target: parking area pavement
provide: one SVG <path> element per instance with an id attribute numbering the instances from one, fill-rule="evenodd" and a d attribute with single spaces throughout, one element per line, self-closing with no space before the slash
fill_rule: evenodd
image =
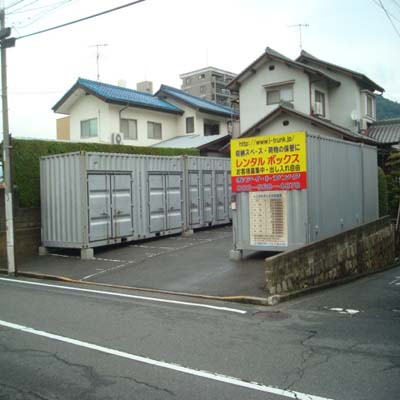
<path id="1" fill-rule="evenodd" d="M 138 242 L 134 242 L 95 249 L 95 258 L 91 260 L 80 260 L 78 251 L 53 250 L 51 255 L 32 257 L 22 260 L 17 269 L 21 272 L 26 272 L 50 275 L 55 275 L 82 281 L 110 284 L 214 296 L 245 296 L 264 297 L 265 272 L 264 261 L 267 254 L 263 252 L 250 253 L 240 262 L 229 261 L 228 253 L 232 246 L 232 226 L 225 226 L 196 231 L 193 235 L 187 236 L 177 235 Z"/>

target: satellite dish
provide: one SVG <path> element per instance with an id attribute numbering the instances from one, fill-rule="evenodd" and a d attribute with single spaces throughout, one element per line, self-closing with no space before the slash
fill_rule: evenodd
<path id="1" fill-rule="evenodd" d="M 350 116 L 353 121 L 357 121 L 359 120 L 359 116 L 356 110 L 353 110 L 350 115 Z"/>

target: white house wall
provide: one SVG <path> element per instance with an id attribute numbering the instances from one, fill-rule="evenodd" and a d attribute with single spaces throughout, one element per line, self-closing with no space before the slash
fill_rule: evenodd
<path id="1" fill-rule="evenodd" d="M 150 146 L 164 140 L 172 138 L 177 135 L 177 120 L 182 117 L 173 114 L 137 108 L 133 108 L 129 107 L 121 112 L 121 118 L 126 119 L 135 119 L 137 122 L 137 140 L 124 140 L 125 144 L 131 145 Z M 110 123 L 108 132 L 110 142 L 112 132 L 120 132 L 120 111 L 125 107 L 121 106 L 110 105 L 109 114 Z M 162 140 L 148 138 L 147 126 L 147 122 L 152 122 L 161 123 L 162 127 Z"/>
<path id="2" fill-rule="evenodd" d="M 308 75 L 302 71 L 279 62 L 269 61 L 260 67 L 254 74 L 247 78 L 240 89 L 240 117 L 241 131 L 243 132 L 253 125 L 277 107 L 274 105 L 266 105 L 266 90 L 263 85 L 272 84 L 294 80 L 293 91 L 293 104 L 295 109 L 306 114 L 310 114 L 310 91 Z M 272 71 L 268 69 L 271 64 L 276 68 Z"/>
<path id="3" fill-rule="evenodd" d="M 109 118 L 108 105 L 96 97 L 91 95 L 86 95 L 77 100 L 70 109 L 70 141 L 100 142 L 109 142 L 108 138 L 106 138 L 109 131 Z M 81 121 L 88 120 L 88 119 L 97 118 L 98 122 L 98 136 L 90 138 L 81 138 Z"/>
<path id="4" fill-rule="evenodd" d="M 340 86 L 331 88 L 329 98 L 328 100 L 330 108 L 330 118 L 331 122 L 352 130 L 356 130 L 354 122 L 351 118 L 351 112 L 355 109 L 359 116 L 363 117 L 363 111 L 361 107 L 361 98 L 360 87 L 352 77 L 342 73 L 340 73 L 324 68 L 317 64 L 309 63 L 312 66 L 319 69 L 338 81 L 341 82 Z"/>

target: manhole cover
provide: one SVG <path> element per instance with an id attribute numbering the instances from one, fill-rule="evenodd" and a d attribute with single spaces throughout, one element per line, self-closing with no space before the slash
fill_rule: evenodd
<path id="1" fill-rule="evenodd" d="M 256 312 L 253 316 L 260 319 L 271 320 L 284 320 L 289 318 L 290 316 L 289 314 L 279 311 L 263 311 L 259 312 Z"/>

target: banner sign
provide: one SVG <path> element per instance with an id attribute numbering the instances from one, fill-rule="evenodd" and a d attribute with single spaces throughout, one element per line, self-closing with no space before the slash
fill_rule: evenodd
<path id="1" fill-rule="evenodd" d="M 248 192 L 263 191 L 286 190 L 299 190 L 307 188 L 306 165 L 306 132 L 291 132 L 291 133 L 263 136 L 239 139 L 232 139 L 230 144 L 231 154 L 232 192 Z"/>

